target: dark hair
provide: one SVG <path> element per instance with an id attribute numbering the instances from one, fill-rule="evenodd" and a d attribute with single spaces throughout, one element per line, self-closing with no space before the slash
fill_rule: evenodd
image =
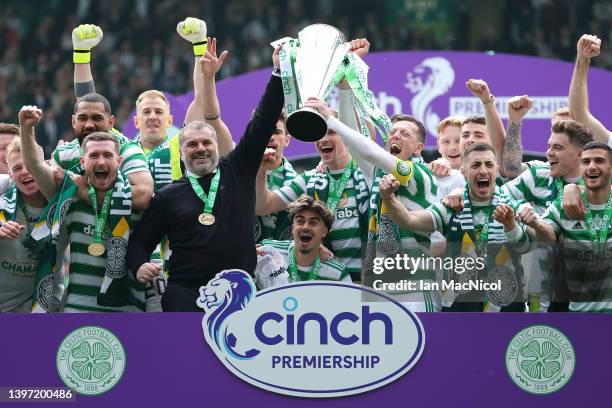
<path id="1" fill-rule="evenodd" d="M 107 98 L 100 94 L 93 92 L 92 93 L 88 93 L 78 98 L 74 106 L 74 113 L 76 113 L 78 109 L 79 104 L 82 102 L 98 103 L 102 103 L 104 107 L 104 111 L 110 115 L 112 114 L 111 107 L 110 103 Z"/>
<path id="2" fill-rule="evenodd" d="M 553 124 L 551 129 L 553 133 L 562 133 L 566 134 L 571 144 L 580 149 L 586 145 L 594 140 L 591 132 L 588 127 L 576 121 L 572 120 L 562 120 L 564 121 L 559 121 Z"/>
<path id="3" fill-rule="evenodd" d="M 407 121 L 415 124 L 418 128 L 417 134 L 418 138 L 421 143 L 425 143 L 426 139 L 426 131 L 424 126 L 422 122 L 415 117 L 411 115 L 401 114 L 394 114 L 390 119 L 392 124 L 401 121 Z"/>
<path id="4" fill-rule="evenodd" d="M 463 162 L 467 161 L 468 156 L 473 152 L 480 152 L 491 151 L 495 157 L 495 150 L 492 145 L 485 143 L 475 143 L 470 145 L 469 145 L 465 150 L 462 157 L 463 161 Z"/>
<path id="5" fill-rule="evenodd" d="M 471 116 L 466 118 L 465 118 L 462 123 L 462 126 L 469 123 L 473 123 L 477 124 L 486 125 L 486 121 L 485 117 L 481 116 Z"/>
<path id="6" fill-rule="evenodd" d="M 82 147 L 83 153 L 86 149 L 87 142 L 94 141 L 112 141 L 114 144 L 118 155 L 120 150 L 118 139 L 110 133 L 106 132 L 94 132 L 87 135 L 84 139 L 82 143 Z"/>
<path id="7" fill-rule="evenodd" d="M 606 143 L 601 142 L 597 141 L 593 141 L 588 143 L 582 148 L 581 153 L 588 150 L 601 149 L 608 151 L 609 161 L 612 162 L 612 147 L 611 147 Z"/>
<path id="8" fill-rule="evenodd" d="M 330 209 L 322 202 L 314 199 L 307 195 L 302 195 L 289 205 L 289 217 L 292 224 L 294 218 L 297 214 L 307 210 L 312 210 L 316 212 L 320 215 L 329 231 L 331 227 L 334 220 L 334 216 Z"/>
<path id="9" fill-rule="evenodd" d="M 0 134 L 19 135 L 20 133 L 19 127 L 17 125 L 13 124 L 0 122 Z"/>

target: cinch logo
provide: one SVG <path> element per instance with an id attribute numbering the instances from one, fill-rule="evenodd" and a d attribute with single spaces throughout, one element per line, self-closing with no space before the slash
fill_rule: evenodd
<path id="1" fill-rule="evenodd" d="M 240 378 L 258 387 L 282 394 L 306 397 L 334 397 L 356 394 L 384 386 L 402 376 L 414 366 L 422 354 L 425 340 L 424 330 L 419 319 L 402 305 L 374 291 L 356 285 L 333 282 L 302 282 L 273 288 L 257 293 L 251 277 L 241 270 L 229 270 L 218 273 L 205 287 L 201 287 L 197 304 L 205 311 L 202 326 L 206 340 L 217 356 L 229 370 Z"/>

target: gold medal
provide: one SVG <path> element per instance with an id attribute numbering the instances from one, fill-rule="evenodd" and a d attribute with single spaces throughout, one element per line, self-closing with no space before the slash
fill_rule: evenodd
<path id="1" fill-rule="evenodd" d="M 203 225 L 211 225 L 215 223 L 215 216 L 211 214 L 207 213 L 203 213 L 198 216 L 198 221 Z"/>
<path id="2" fill-rule="evenodd" d="M 88 246 L 88 253 L 93 256 L 100 256 L 105 252 L 105 248 L 103 244 L 99 243 L 93 243 Z"/>

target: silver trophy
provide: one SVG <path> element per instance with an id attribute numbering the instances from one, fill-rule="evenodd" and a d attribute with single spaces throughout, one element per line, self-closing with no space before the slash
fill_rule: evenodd
<path id="1" fill-rule="evenodd" d="M 305 28 L 298 33 L 299 46 L 296 50 L 295 62 L 293 66 L 296 73 L 296 81 L 301 101 L 305 101 L 310 97 L 325 98 L 336 84 L 332 83 L 335 73 L 342 62 L 350 47 L 342 33 L 334 27 L 326 24 L 314 24 Z M 326 120 L 314 109 L 302 107 L 289 115 L 286 124 L 288 133 L 299 140 L 311 142 L 316 141 L 324 137 L 327 131 Z"/>

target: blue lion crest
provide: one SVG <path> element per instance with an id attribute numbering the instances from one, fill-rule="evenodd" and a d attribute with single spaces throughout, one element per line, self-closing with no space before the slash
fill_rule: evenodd
<path id="1" fill-rule="evenodd" d="M 228 320 L 232 315 L 245 309 L 255 293 L 255 286 L 250 276 L 242 270 L 236 269 L 232 270 L 225 270 L 219 273 L 205 286 L 200 287 L 200 296 L 195 303 L 205 311 L 205 333 L 209 339 L 213 341 L 219 351 L 240 360 L 251 359 L 258 355 L 260 351 L 256 349 L 250 349 L 243 352 L 238 351 L 238 338 L 228 330 Z"/>

